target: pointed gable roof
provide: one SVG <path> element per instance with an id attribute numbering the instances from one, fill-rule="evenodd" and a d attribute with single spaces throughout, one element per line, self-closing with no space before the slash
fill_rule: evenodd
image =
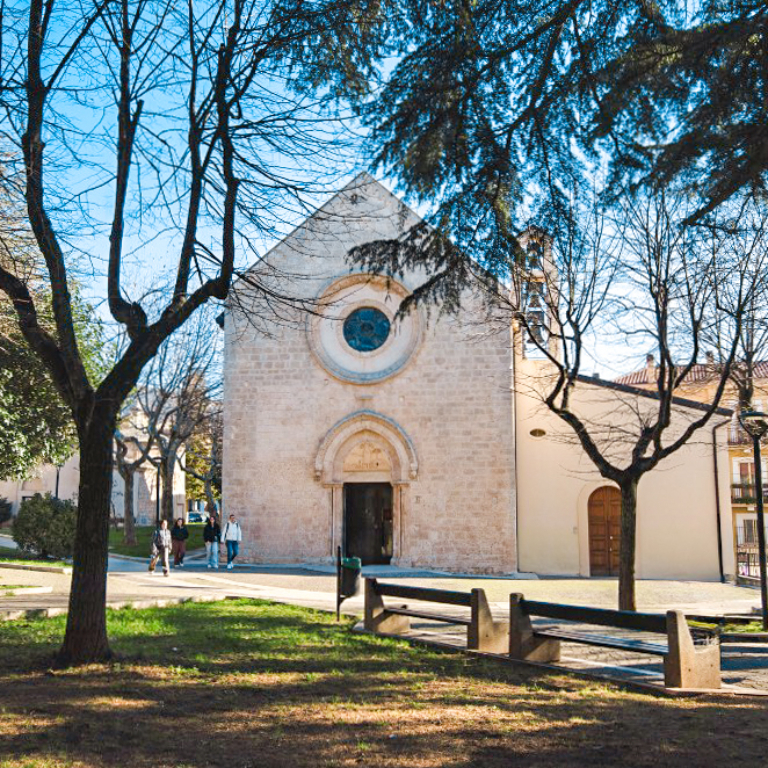
<path id="1" fill-rule="evenodd" d="M 421 221 L 421 217 L 409 206 L 366 171 L 362 171 L 308 216 L 245 271 L 250 272 L 260 264 L 268 263 L 276 258 L 280 258 L 281 252 L 299 250 L 299 245 L 306 236 L 314 234 L 313 230 L 332 226 L 333 220 L 338 220 L 340 224 L 349 217 L 349 205 L 356 205 L 356 195 L 367 197 L 376 196 L 393 216 L 398 214 L 408 221 L 410 227 Z M 242 278 L 238 277 L 235 284 Z"/>

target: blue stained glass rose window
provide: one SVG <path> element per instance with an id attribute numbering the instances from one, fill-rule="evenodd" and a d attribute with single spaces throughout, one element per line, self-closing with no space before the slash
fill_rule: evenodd
<path id="1" fill-rule="evenodd" d="M 382 346 L 388 337 L 390 330 L 390 321 L 384 313 L 374 307 L 362 307 L 353 311 L 345 320 L 343 326 L 344 337 L 349 346 L 358 351 L 363 352 L 373 351 Z"/>

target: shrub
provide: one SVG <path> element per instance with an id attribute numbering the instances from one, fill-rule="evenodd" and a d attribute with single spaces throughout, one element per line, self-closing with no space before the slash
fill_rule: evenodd
<path id="1" fill-rule="evenodd" d="M 36 493 L 32 498 L 23 501 L 13 524 L 12 533 L 14 540 L 21 550 L 57 559 L 72 557 L 76 523 L 76 506 L 70 501 L 55 499 L 49 493 L 44 497 Z"/>
<path id="2" fill-rule="evenodd" d="M 0 497 L 0 526 L 1 526 L 10 520 L 12 515 L 12 505 L 10 501 L 4 497 Z"/>

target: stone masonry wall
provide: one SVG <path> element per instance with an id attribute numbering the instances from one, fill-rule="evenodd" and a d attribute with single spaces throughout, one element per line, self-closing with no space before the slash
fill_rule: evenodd
<path id="1" fill-rule="evenodd" d="M 401 564 L 457 571 L 509 572 L 516 569 L 514 467 L 509 333 L 480 334 L 479 314 L 469 310 L 459 318 L 422 318 L 423 333 L 420 343 L 400 372 L 376 384 L 356 384 L 340 380 L 323 367 L 311 347 L 308 316 L 299 314 L 277 322 L 248 322 L 240 311 L 229 311 L 226 318 L 224 509 L 239 516 L 244 529 L 243 560 L 258 562 L 329 561 L 333 551 L 332 490 L 315 475 L 315 461 L 321 442 L 333 425 L 355 411 L 372 410 L 394 420 L 411 439 L 419 461 L 418 476 L 408 484 L 400 520 Z M 335 279 L 351 273 L 343 257 L 352 245 L 397 234 L 415 221 L 414 214 L 368 176 L 364 174 L 273 250 L 259 268 L 269 280 L 277 269 L 298 295 L 317 297 Z M 261 310 L 240 285 L 239 305 Z M 403 282 L 411 288 L 424 276 L 410 275 Z"/>

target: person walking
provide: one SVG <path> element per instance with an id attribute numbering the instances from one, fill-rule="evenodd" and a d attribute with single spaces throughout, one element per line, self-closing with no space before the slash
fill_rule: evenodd
<path id="1" fill-rule="evenodd" d="M 174 567 L 184 567 L 183 563 L 186 552 L 186 541 L 189 536 L 189 532 L 182 518 L 177 519 L 171 532 L 172 544 L 172 550 L 174 557 Z"/>
<path id="2" fill-rule="evenodd" d="M 222 534 L 222 539 L 225 543 L 227 550 L 227 569 L 232 571 L 235 559 L 239 553 L 239 544 L 242 540 L 242 533 L 240 525 L 236 522 L 235 515 L 231 514 Z"/>
<path id="3" fill-rule="evenodd" d="M 203 530 L 203 536 L 208 558 L 208 568 L 218 569 L 219 550 L 222 532 L 216 514 L 212 512 L 209 516 L 206 525 Z"/>
<path id="4" fill-rule="evenodd" d="M 163 520 L 158 527 L 153 535 L 149 570 L 150 574 L 154 574 L 156 565 L 158 560 L 162 560 L 164 576 L 169 576 L 169 554 L 172 544 L 171 536 L 168 527 L 167 521 Z"/>

